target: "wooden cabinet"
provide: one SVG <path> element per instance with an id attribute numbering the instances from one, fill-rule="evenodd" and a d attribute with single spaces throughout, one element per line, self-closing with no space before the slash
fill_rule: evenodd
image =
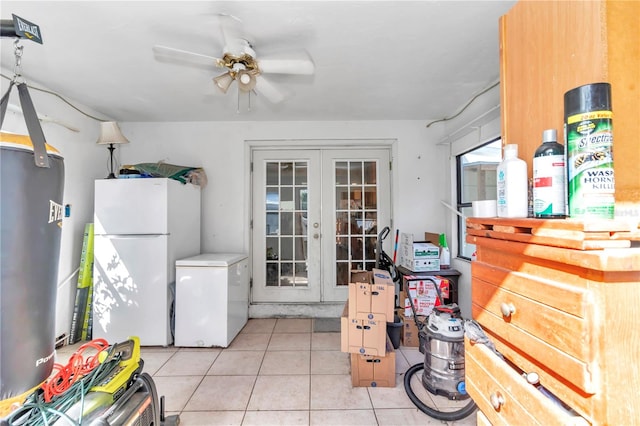
<path id="1" fill-rule="evenodd" d="M 504 142 L 519 145 L 519 156 L 527 161 L 531 177 L 533 153 L 541 143 L 543 129 L 555 128 L 562 139 L 564 119 L 564 93 L 578 86 L 598 82 L 609 82 L 612 87 L 613 130 L 614 140 L 613 144 L 617 208 L 628 206 L 637 213 L 640 208 L 640 176 L 637 172 L 640 159 L 640 1 L 593 0 L 589 1 L 519 1 L 500 21 L 500 53 L 502 136 Z"/>
<path id="2" fill-rule="evenodd" d="M 634 401 L 640 391 L 640 295 L 640 231 L 627 224 L 613 221 L 589 223 L 574 220 L 498 219 L 468 218 L 467 241 L 477 246 L 477 260 L 472 263 L 472 313 L 506 360 L 501 359 L 482 345 L 465 344 L 468 391 L 481 409 L 478 419 L 479 424 L 582 424 L 624 425 L 638 423 L 640 408 Z M 533 152 L 540 145 L 542 130 L 555 127 L 562 136 L 564 121 L 564 93 L 581 85 L 605 81 L 612 85 L 616 215 L 637 215 L 640 208 L 640 101 L 640 2 L 612 0 L 574 1 L 519 1 L 500 21 L 501 118 L 503 143 L 518 144 L 520 157 L 527 161 L 531 177 Z M 564 411 L 521 377 L 522 372 L 539 374 L 541 385 L 571 408 Z"/>
<path id="3" fill-rule="evenodd" d="M 640 407 L 633 401 L 640 393 L 640 369 L 637 362 L 640 351 L 640 247 L 634 247 L 640 236 L 640 230 L 626 223 L 611 221 L 589 222 L 570 220 L 467 218 L 467 241 L 477 246 L 477 260 L 472 263 L 472 313 L 503 356 L 503 360 L 482 345 L 465 341 L 467 389 L 485 416 L 482 420 L 495 424 L 596 424 L 611 425 L 634 424 L 640 417 Z M 569 408 L 562 409 L 525 380 L 521 373 L 537 372 L 541 384 Z M 590 241 L 589 249 L 573 249 L 586 241 Z"/>

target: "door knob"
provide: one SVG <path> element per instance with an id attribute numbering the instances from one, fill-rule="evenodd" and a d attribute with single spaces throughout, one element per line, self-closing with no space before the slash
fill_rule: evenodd
<path id="1" fill-rule="evenodd" d="M 313 227 L 317 229 L 319 227 L 319 223 L 315 222 L 314 224 L 313 222 Z"/>

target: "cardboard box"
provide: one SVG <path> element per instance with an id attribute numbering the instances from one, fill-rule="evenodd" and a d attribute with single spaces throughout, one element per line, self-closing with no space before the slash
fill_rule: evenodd
<path id="1" fill-rule="evenodd" d="M 439 247 L 440 247 L 440 234 L 438 233 L 425 232 L 424 237 L 424 241 L 431 243 Z"/>
<path id="2" fill-rule="evenodd" d="M 341 351 L 344 352 L 368 355 L 384 356 L 386 352 L 386 316 L 382 314 L 368 313 L 358 313 L 354 316 L 349 316 L 349 301 L 346 302 L 341 318 Z"/>
<path id="3" fill-rule="evenodd" d="M 440 292 L 441 290 L 441 295 L 443 299 L 449 299 L 452 286 L 453 285 L 450 279 L 440 276 L 434 276 L 436 277 L 432 277 L 439 283 Z"/>
<path id="4" fill-rule="evenodd" d="M 393 279 L 392 279 L 390 274 L 388 271 L 379 269 L 373 268 L 373 283 L 376 284 L 384 284 L 392 286 L 394 285 Z"/>
<path id="5" fill-rule="evenodd" d="M 404 302 L 404 315 L 408 317 L 412 317 L 413 313 L 408 297 L 412 298 L 417 315 L 429 316 L 435 306 L 441 305 L 440 301 L 437 296 L 435 285 L 438 284 L 443 299 L 449 298 L 449 290 L 450 282 L 448 279 L 436 276 L 428 278 L 408 275 L 403 277 L 403 289 L 400 296 L 400 300 Z"/>
<path id="6" fill-rule="evenodd" d="M 393 318 L 393 311 L 395 303 L 395 285 L 388 271 L 374 269 L 369 273 L 373 278 L 373 283 L 369 284 L 365 282 L 351 282 L 349 285 L 349 310 L 348 314 L 349 318 L 354 318 L 360 313 L 368 313 L 381 314 L 388 318 Z"/>
<path id="7" fill-rule="evenodd" d="M 413 235 L 403 233 L 401 235 L 400 250 L 400 265 L 414 272 L 435 271 L 440 270 L 440 265 L 439 260 L 440 250 L 438 245 L 427 242 L 413 240 Z"/>
<path id="8" fill-rule="evenodd" d="M 401 261 L 401 265 L 412 272 L 421 272 L 440 271 L 440 259 L 418 259 L 420 260 L 406 261 Z"/>
<path id="9" fill-rule="evenodd" d="M 352 386 L 357 387 L 395 387 L 396 383 L 396 354 L 389 338 L 387 338 L 386 349 L 387 351 L 385 357 L 354 354 L 351 354 L 351 370 Z"/>
<path id="10" fill-rule="evenodd" d="M 406 317 L 403 315 L 401 315 L 403 322 L 403 327 L 401 335 L 401 341 L 403 346 L 408 347 L 419 347 L 419 340 L 418 329 L 413 317 Z M 418 321 L 421 323 L 425 322 L 425 318 L 421 316 L 418 316 Z"/>
<path id="11" fill-rule="evenodd" d="M 356 270 L 351 270 L 350 273 L 350 283 L 372 283 L 372 272 L 370 271 Z"/>
<path id="12" fill-rule="evenodd" d="M 405 275 L 403 278 L 403 292 L 408 293 L 413 297 L 425 295 L 428 293 L 436 294 L 435 285 L 438 285 L 442 298 L 445 299 L 449 298 L 451 284 L 449 279 L 439 276 L 429 276 Z"/>

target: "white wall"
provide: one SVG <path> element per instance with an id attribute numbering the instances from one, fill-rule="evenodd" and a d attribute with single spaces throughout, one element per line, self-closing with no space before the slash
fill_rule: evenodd
<path id="1" fill-rule="evenodd" d="M 445 123 L 434 124 L 434 126 L 444 125 L 446 137 L 440 141 L 449 147 L 449 171 L 451 183 L 456 181 L 456 156 L 466 152 L 501 135 L 501 126 L 499 105 L 500 99 L 499 87 L 498 85 L 476 99 L 462 114 L 454 119 Z M 458 240 L 457 217 L 453 214 L 449 214 L 446 219 L 447 234 L 451 236 L 449 245 L 452 255 L 452 267 L 461 272 L 459 283 L 459 302 L 462 314 L 466 318 L 471 318 L 471 266 L 469 261 L 455 256 L 458 252 Z M 449 195 L 450 205 L 455 206 L 456 200 L 456 186 L 452 185 L 449 189 Z"/>
<path id="2" fill-rule="evenodd" d="M 42 128 L 47 142 L 57 148 L 64 157 L 65 175 L 63 204 L 71 204 L 71 216 L 62 220 L 62 227 L 60 257 L 57 281 L 59 287 L 57 301 L 56 336 L 69 332 L 70 320 L 74 302 L 77 279 L 77 270 L 80 262 L 84 225 L 93 220 L 93 182 L 95 178 L 106 175 L 106 164 L 107 152 L 104 146 L 98 146 L 95 142 L 98 136 L 98 122 L 79 113 L 59 99 L 30 88 L 30 94 L 37 112 L 68 123 L 78 128 L 80 132 L 74 132 L 56 124 L 42 122 Z M 7 111 L 1 131 L 22 134 L 28 134 L 22 114 Z M 16 87 L 14 88 L 9 103 L 19 107 L 20 103 Z M 1 90 L 4 95 L 8 87 L 8 80 L 1 78 Z M 73 103 L 88 113 L 94 113 L 89 108 Z M 2 75 L 14 75 L 11 71 L 2 68 Z M 27 84 L 43 87 L 34 81 Z"/>
<path id="3" fill-rule="evenodd" d="M 445 210 L 439 201 L 447 196 L 445 182 L 448 178 L 448 164 L 442 161 L 446 147 L 435 148 L 428 141 L 438 135 L 438 130 L 427 130 L 423 121 L 365 121 L 359 122 L 220 122 L 198 123 L 122 123 L 121 128 L 130 140 L 130 144 L 119 148 L 123 164 L 163 161 L 173 164 L 205 168 L 209 183 L 203 191 L 202 251 L 249 251 L 249 172 L 248 141 L 263 140 L 320 140 L 351 139 L 355 145 L 369 139 L 395 139 L 393 180 L 392 184 L 394 225 L 402 231 L 422 235 L 425 230 L 444 232 Z"/>

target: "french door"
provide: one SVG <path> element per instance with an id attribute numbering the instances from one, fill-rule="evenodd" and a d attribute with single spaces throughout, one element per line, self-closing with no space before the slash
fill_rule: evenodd
<path id="1" fill-rule="evenodd" d="M 375 264 L 377 233 L 390 222 L 390 154 L 388 149 L 332 149 L 273 150 L 257 149 L 252 151 L 253 174 L 252 179 L 252 246 L 253 276 L 252 301 L 275 303 L 291 302 L 306 303 L 343 301 L 347 299 L 350 271 L 356 269 L 372 269 Z"/>

